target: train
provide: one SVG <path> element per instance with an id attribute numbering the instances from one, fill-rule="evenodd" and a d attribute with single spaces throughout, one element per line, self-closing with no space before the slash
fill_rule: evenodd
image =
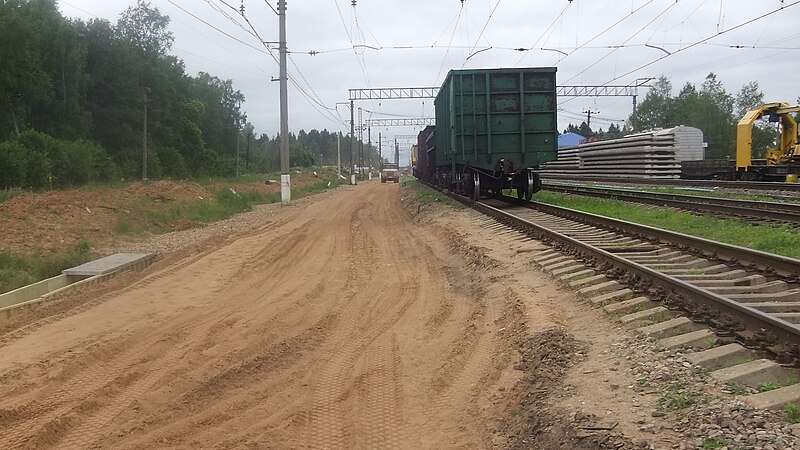
<path id="1" fill-rule="evenodd" d="M 508 189 L 516 190 L 518 197 L 529 200 L 541 187 L 541 178 L 537 172 L 540 164 L 557 159 L 557 135 L 556 67 L 538 67 L 531 68 L 456 69 L 449 71 L 435 100 L 435 126 L 428 126 L 418 134 L 414 172 L 416 177 L 432 184 L 464 194 L 475 200 L 487 193 Z"/>

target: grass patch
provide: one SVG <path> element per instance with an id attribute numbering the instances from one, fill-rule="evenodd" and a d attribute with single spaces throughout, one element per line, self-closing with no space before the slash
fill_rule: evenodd
<path id="1" fill-rule="evenodd" d="M 137 236 L 145 234 L 146 230 L 144 225 L 131 220 L 126 217 L 122 217 L 117 220 L 112 229 L 115 234 L 126 235 L 133 235 Z"/>
<path id="2" fill-rule="evenodd" d="M 748 390 L 746 385 L 741 383 L 735 383 L 730 385 L 731 388 L 734 394 L 734 395 L 741 396 L 746 395 L 748 394 Z"/>
<path id="3" fill-rule="evenodd" d="M 419 202 L 425 204 L 434 203 L 438 202 L 450 205 L 454 205 L 454 200 L 447 196 L 431 188 L 416 180 L 410 178 L 404 177 L 401 181 L 403 187 L 407 187 L 414 191 L 417 196 Z"/>
<path id="4" fill-rule="evenodd" d="M 791 423 L 800 423 L 800 409 L 796 403 L 788 403 L 785 407 L 786 412 L 787 416 L 787 420 Z"/>
<path id="5" fill-rule="evenodd" d="M 782 386 L 778 383 L 768 382 L 763 382 L 759 384 L 757 388 L 759 392 L 766 392 L 780 388 Z"/>
<path id="6" fill-rule="evenodd" d="M 698 402 L 699 399 L 697 395 L 686 390 L 686 384 L 682 382 L 677 382 L 672 384 L 668 387 L 667 391 L 663 396 L 659 398 L 657 406 L 658 410 L 670 409 L 677 410 L 683 409 Z"/>
<path id="7" fill-rule="evenodd" d="M 779 225 L 757 225 L 737 219 L 720 219 L 705 215 L 701 216 L 663 207 L 632 207 L 630 203 L 620 201 L 569 195 L 544 191 L 540 191 L 534 196 L 534 200 L 541 202 L 660 228 L 772 253 L 800 259 L 800 234 L 787 224 Z"/>
<path id="8" fill-rule="evenodd" d="M 231 188 L 225 188 L 216 192 L 213 199 L 199 199 L 177 202 L 165 208 L 149 208 L 149 215 L 158 223 L 167 226 L 184 221 L 188 221 L 196 223 L 208 223 L 221 220 L 239 212 L 249 211 L 254 205 L 259 204 L 276 202 L 280 200 L 280 194 L 266 194 L 259 192 L 237 192 Z"/>
<path id="9" fill-rule="evenodd" d="M 0 293 L 4 293 L 35 282 L 58 275 L 62 270 L 79 265 L 91 259 L 91 244 L 84 239 L 80 239 L 74 246 L 61 253 L 51 250 L 47 251 L 39 250 L 34 256 L 28 257 L 5 251 L 0 251 Z"/>
<path id="10" fill-rule="evenodd" d="M 10 188 L 6 189 L 0 190 L 0 203 L 7 201 L 16 196 L 25 192 L 20 188 Z"/>
<path id="11" fill-rule="evenodd" d="M 730 442 L 726 439 L 721 437 L 708 437 L 703 440 L 702 449 L 706 450 L 710 450 L 717 449 L 727 446 Z"/>
<path id="12" fill-rule="evenodd" d="M 341 185 L 339 180 L 334 179 L 329 181 L 320 181 L 312 185 L 307 186 L 302 188 L 293 189 L 293 195 L 298 198 L 306 196 L 316 192 L 323 191 L 329 189 L 333 189 Z"/>

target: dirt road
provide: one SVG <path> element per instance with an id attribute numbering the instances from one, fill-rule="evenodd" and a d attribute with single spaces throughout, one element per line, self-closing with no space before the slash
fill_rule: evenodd
<path id="1" fill-rule="evenodd" d="M 511 330 L 520 317 L 500 287 L 483 288 L 474 271 L 482 262 L 441 237 L 414 224 L 400 204 L 399 186 L 372 182 L 320 195 L 318 199 L 280 210 L 269 223 L 252 232 L 206 243 L 202 251 L 162 261 L 141 275 L 129 276 L 99 291 L 61 300 L 65 304 L 5 328 L 0 338 L 0 418 L 3 448 L 196 448 L 200 447 L 301 448 L 485 448 L 497 443 L 493 430 L 498 412 L 507 406 L 502 392 L 516 381 Z"/>

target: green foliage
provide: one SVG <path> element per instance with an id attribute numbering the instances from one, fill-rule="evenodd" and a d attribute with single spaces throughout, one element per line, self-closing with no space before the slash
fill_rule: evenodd
<path id="1" fill-rule="evenodd" d="M 684 382 L 677 382 L 671 384 L 663 396 L 659 398 L 657 407 L 659 410 L 668 409 L 683 409 L 698 402 L 698 399 L 696 394 L 687 390 Z"/>
<path id="2" fill-rule="evenodd" d="M 663 207 L 634 208 L 628 203 L 615 200 L 566 195 L 552 192 L 541 191 L 534 195 L 534 200 L 565 207 L 687 234 L 794 258 L 800 258 L 800 235 L 789 225 L 754 224 L 736 219 L 720 219 L 712 216 L 698 215 Z"/>
<path id="3" fill-rule="evenodd" d="M 35 189 L 69 187 L 96 181 L 107 181 L 116 177 L 118 173 L 116 166 L 102 149 L 95 144 L 84 140 L 69 141 L 56 139 L 46 134 L 31 130 L 27 130 L 11 140 L 0 143 L 0 170 L 5 175 L 0 180 L 0 189 L 17 188 L 21 187 Z"/>
<path id="4" fill-rule="evenodd" d="M 757 388 L 759 392 L 766 392 L 780 388 L 781 386 L 780 384 L 772 382 L 763 382 L 758 385 L 758 388 Z"/>
<path id="5" fill-rule="evenodd" d="M 410 188 L 417 196 L 419 202 L 423 204 L 434 203 L 454 204 L 454 201 L 449 197 L 429 187 L 414 179 L 404 177 L 401 179 L 403 188 Z"/>
<path id="6" fill-rule="evenodd" d="M 6 251 L 0 251 L 0 293 L 9 291 L 59 274 L 62 270 L 79 265 L 91 259 L 90 245 L 88 241 L 81 239 L 71 248 L 62 253 L 58 253 L 53 250 L 39 251 L 33 257 L 25 257 Z"/>
<path id="7" fill-rule="evenodd" d="M 14 197 L 23 193 L 24 191 L 19 188 L 11 188 L 7 189 L 0 190 L 0 203 L 7 201 Z M 0 146 L 0 152 L 2 152 L 2 146 Z"/>
<path id="8" fill-rule="evenodd" d="M 796 403 L 787 403 L 785 407 L 786 412 L 787 416 L 787 420 L 792 423 L 800 423 L 800 409 Z"/>
<path id="9" fill-rule="evenodd" d="M 726 446 L 730 443 L 728 440 L 722 437 L 708 437 L 703 440 L 702 448 L 705 450 L 709 450 L 718 449 Z"/>
<path id="10" fill-rule="evenodd" d="M 636 113 L 630 116 L 630 123 L 634 125 L 634 131 L 640 131 L 684 125 L 701 129 L 708 144 L 706 156 L 710 159 L 721 159 L 735 156 L 736 129 L 735 125 L 745 112 L 763 102 L 763 95 L 756 81 L 744 85 L 736 97 L 727 92 L 720 81 L 714 73 L 709 72 L 699 89 L 693 83 L 686 83 L 677 95 L 673 97 L 671 84 L 668 78 L 662 76 L 653 85 L 637 109 Z M 763 155 L 772 138 L 768 126 L 754 126 L 753 152 L 757 157 Z"/>
<path id="11" fill-rule="evenodd" d="M 141 235 L 145 234 L 145 230 L 144 226 L 124 217 L 117 220 L 113 227 L 114 233 L 122 235 Z"/>

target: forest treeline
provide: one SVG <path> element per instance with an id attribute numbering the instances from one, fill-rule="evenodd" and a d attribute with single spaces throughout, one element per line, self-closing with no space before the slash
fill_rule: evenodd
<path id="1" fill-rule="evenodd" d="M 243 109 L 245 97 L 231 82 L 203 72 L 196 75 L 187 74 L 183 62 L 169 53 L 173 40 L 169 27 L 170 18 L 146 2 L 141 0 L 123 12 L 115 24 L 103 19 L 82 20 L 64 17 L 59 11 L 55 0 L 2 0 L 0 6 L 0 188 L 20 187 L 38 189 L 80 185 L 88 182 L 140 178 L 142 173 L 143 115 L 146 97 L 148 122 L 148 177 L 184 178 L 212 176 L 230 176 L 239 171 L 267 172 L 279 169 L 279 136 L 256 135 Z M 289 135 L 292 166 L 308 166 L 321 163 L 336 164 L 337 133 L 313 130 Z M 349 137 L 340 136 L 344 160 L 349 146 Z"/>

